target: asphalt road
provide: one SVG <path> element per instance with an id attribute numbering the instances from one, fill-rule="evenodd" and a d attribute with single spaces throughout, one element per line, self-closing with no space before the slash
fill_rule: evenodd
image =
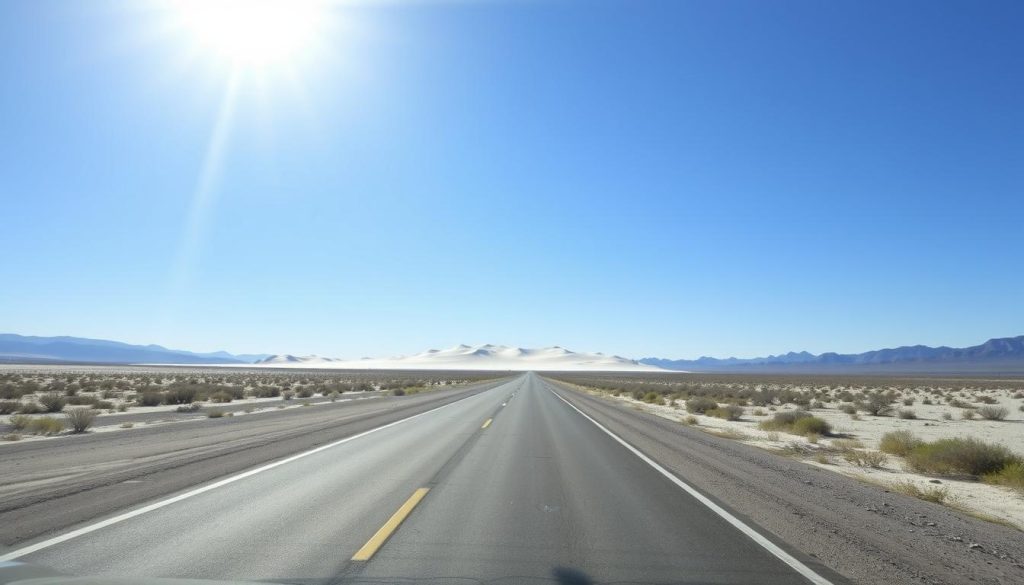
<path id="1" fill-rule="evenodd" d="M 819 567 L 809 569 L 797 552 L 780 550 L 737 519 L 728 520 L 621 443 L 554 393 L 550 384 L 532 373 L 362 435 L 354 435 L 250 471 L 235 481 L 201 484 L 149 502 L 149 508 L 130 507 L 105 515 L 109 524 L 93 530 L 99 517 L 79 524 L 77 536 L 41 548 L 17 559 L 80 575 L 184 577 L 314 583 L 688 583 L 773 584 L 808 583 L 807 574 L 826 573 Z M 19 542 L 15 548 L 47 543 L 52 534 Z"/>

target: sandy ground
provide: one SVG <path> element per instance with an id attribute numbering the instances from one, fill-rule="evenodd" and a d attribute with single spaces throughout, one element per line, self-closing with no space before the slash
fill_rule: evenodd
<path id="1" fill-rule="evenodd" d="M 320 406 L 333 403 L 329 401 L 312 402 L 308 399 L 296 398 L 282 405 L 280 397 L 250 398 L 236 399 L 229 403 L 196 402 L 200 407 L 191 418 L 162 420 L 158 419 L 144 422 L 105 424 L 92 426 L 88 432 L 108 432 L 123 431 L 160 424 L 170 424 L 208 418 L 205 412 L 223 406 L 242 406 L 251 405 L 251 408 L 226 412 L 224 416 L 244 416 L 286 409 Z M 131 415 L 158 413 L 176 413 L 180 405 L 161 405 L 152 407 L 134 406 L 124 412 L 113 410 L 100 411 L 106 416 Z M 56 435 L 38 435 L 13 431 L 8 434 L 18 435 L 18 440 L 0 440 L 0 446 L 26 441 L 35 441 L 52 439 L 67 435 L 70 432 L 66 430 Z M 363 392 L 345 393 L 344 398 L 339 398 L 333 402 L 342 402 L 377 398 L 377 394 L 365 396 Z M 33 418 L 47 416 L 62 418 L 62 413 L 25 415 Z M 0 424 L 8 424 L 11 415 L 1 415 Z M 115 404 L 120 403 L 121 399 L 111 399 Z M 72 405 L 64 408 L 81 408 Z M 277 403 L 268 406 L 267 403 Z"/>
<path id="2" fill-rule="evenodd" d="M 992 443 L 999 443 L 1024 456 L 1024 414 L 1017 409 L 1023 400 L 1011 398 L 1011 393 L 1006 391 L 989 391 L 982 393 L 992 396 L 1011 412 L 1004 421 L 966 420 L 960 419 L 962 409 L 947 405 L 923 405 L 919 399 L 911 406 L 897 406 L 915 411 L 918 419 L 901 419 L 894 416 L 873 416 L 860 413 L 857 420 L 837 409 L 838 403 L 826 403 L 826 407 L 809 410 L 816 416 L 829 421 L 837 437 L 822 437 L 813 442 L 802 436 L 757 429 L 758 423 L 771 418 L 775 413 L 796 410 L 794 405 L 779 406 L 772 410 L 747 406 L 741 421 L 729 421 L 709 416 L 687 413 L 684 401 L 675 401 L 672 406 L 644 403 L 626 395 L 614 396 L 608 393 L 582 388 L 591 394 L 628 403 L 634 407 L 671 420 L 683 422 L 690 416 L 697 418 L 697 428 L 758 447 L 796 457 L 807 463 L 862 480 L 887 486 L 908 481 L 922 489 L 948 489 L 946 504 L 982 518 L 1009 524 L 1024 531 L 1024 494 L 1013 489 L 974 481 L 931 477 L 909 471 L 900 457 L 889 455 L 879 468 L 861 467 L 847 461 L 835 451 L 838 441 L 854 439 L 861 442 L 865 451 L 877 451 L 879 440 L 884 433 L 896 430 L 908 430 L 927 441 L 950 437 L 971 437 Z M 944 413 L 950 413 L 952 420 L 943 419 Z"/>

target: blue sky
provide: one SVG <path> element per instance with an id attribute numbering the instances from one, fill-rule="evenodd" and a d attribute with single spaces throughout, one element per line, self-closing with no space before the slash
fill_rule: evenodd
<path id="1" fill-rule="evenodd" d="M 156 2 L 11 0 L 0 4 L 0 247 L 0 330 L 24 334 L 88 336 L 206 351 L 315 353 L 343 357 L 407 353 L 464 342 L 563 347 L 641 357 L 751 356 L 791 350 L 856 351 L 912 343 L 965 345 L 1024 332 L 1024 76 L 1024 5 L 1018 2 L 587 1 L 345 3 L 330 8 L 330 27 L 308 58 L 277 71 L 236 71 L 165 25 L 171 15 Z M 211 141 L 223 147 L 210 162 Z"/>

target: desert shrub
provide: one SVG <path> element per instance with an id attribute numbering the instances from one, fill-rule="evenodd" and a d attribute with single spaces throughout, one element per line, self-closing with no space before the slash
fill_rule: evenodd
<path id="1" fill-rule="evenodd" d="M 134 424 L 130 422 L 125 422 L 120 425 L 120 428 L 124 429 L 128 429 L 133 428 Z"/>
<path id="2" fill-rule="evenodd" d="M 405 389 L 401 388 L 396 388 L 392 390 L 392 395 L 397 396 L 402 396 L 406 395 L 406 393 Z"/>
<path id="3" fill-rule="evenodd" d="M 252 395 L 259 398 L 264 398 L 277 397 L 281 395 L 281 390 L 276 386 L 260 386 L 253 389 Z"/>
<path id="4" fill-rule="evenodd" d="M 224 391 L 218 391 L 210 396 L 210 400 L 215 403 L 230 403 L 234 398 L 231 393 Z"/>
<path id="5" fill-rule="evenodd" d="M 191 403 L 189 404 L 181 405 L 176 408 L 176 412 L 180 412 L 184 413 L 191 412 L 195 412 L 200 409 L 200 405 L 196 403 Z"/>
<path id="6" fill-rule="evenodd" d="M 4 400 L 0 402 L 0 415 L 5 414 L 11 414 L 16 413 L 20 405 L 19 401 L 13 400 Z"/>
<path id="7" fill-rule="evenodd" d="M 801 435 L 826 435 L 830 433 L 831 429 L 830 424 L 823 419 L 812 416 L 798 418 L 793 424 L 791 433 Z"/>
<path id="8" fill-rule="evenodd" d="M 244 386 L 232 385 L 223 385 L 218 388 L 219 391 L 227 393 L 232 396 L 233 399 L 243 399 L 245 396 L 245 390 Z"/>
<path id="9" fill-rule="evenodd" d="M 337 401 L 340 395 L 337 391 L 331 391 L 327 396 L 328 399 L 332 402 L 333 402 Z"/>
<path id="10" fill-rule="evenodd" d="M 309 398 L 313 396 L 314 392 L 312 388 L 308 387 L 301 387 L 297 392 L 297 397 L 302 398 Z"/>
<path id="11" fill-rule="evenodd" d="M 294 392 L 289 390 L 284 390 L 286 391 L 281 392 L 281 397 L 282 395 L 283 400 L 289 401 L 293 399 L 294 395 Z"/>
<path id="12" fill-rule="evenodd" d="M 33 434 L 46 435 L 52 435 L 60 433 L 64 429 L 64 425 L 63 421 L 51 416 L 43 416 L 31 420 L 27 427 L 27 431 Z"/>
<path id="13" fill-rule="evenodd" d="M 740 420 L 744 412 L 742 407 L 730 404 L 704 411 L 706 415 L 726 420 L 733 421 Z"/>
<path id="14" fill-rule="evenodd" d="M 842 404 L 839 408 L 840 411 L 848 415 L 852 415 L 857 413 L 857 409 L 856 405 L 852 404 Z"/>
<path id="15" fill-rule="evenodd" d="M 904 406 L 911 406 L 915 403 L 915 399 L 912 397 L 908 398 L 905 398 L 902 402 Z"/>
<path id="16" fill-rule="evenodd" d="M 146 390 L 136 395 L 135 401 L 141 406 L 158 406 L 164 402 L 164 393 L 158 391 Z"/>
<path id="17" fill-rule="evenodd" d="M 208 418 L 220 418 L 225 416 L 225 412 L 222 410 L 217 408 L 208 410 L 206 414 Z"/>
<path id="18" fill-rule="evenodd" d="M 681 420 L 683 423 L 691 426 L 695 426 L 699 423 L 698 419 L 694 416 L 690 415 Z"/>
<path id="19" fill-rule="evenodd" d="M 1018 463 L 1022 460 L 1002 445 L 988 444 L 974 438 L 948 438 L 929 443 L 924 443 L 913 448 L 907 456 L 908 465 L 916 471 L 941 475 L 981 475 L 997 472 L 1012 463 Z"/>
<path id="20" fill-rule="evenodd" d="M 900 419 L 916 419 L 916 413 L 911 409 L 899 409 L 897 412 L 897 417 Z"/>
<path id="21" fill-rule="evenodd" d="M 46 409 L 35 402 L 25 402 L 20 404 L 18 408 L 18 414 L 36 414 L 46 412 Z"/>
<path id="22" fill-rule="evenodd" d="M 870 415 L 879 416 L 885 416 L 891 413 L 893 409 L 892 402 L 888 396 L 881 394 L 872 394 L 867 400 L 863 401 L 859 404 L 859 408 Z"/>
<path id="23" fill-rule="evenodd" d="M 87 407 L 79 407 L 68 409 L 65 413 L 67 423 L 75 433 L 81 433 L 86 431 L 93 423 L 97 415 L 96 411 Z"/>
<path id="24" fill-rule="evenodd" d="M 883 452 L 894 455 L 901 456 L 905 456 L 909 453 L 916 447 L 924 443 L 908 430 L 899 430 L 886 433 L 881 437 L 879 444 L 879 449 Z"/>
<path id="25" fill-rule="evenodd" d="M 887 458 L 885 454 L 876 451 L 860 450 L 851 449 L 851 450 L 843 452 L 843 458 L 853 464 L 861 467 L 880 468 L 886 462 Z"/>
<path id="26" fill-rule="evenodd" d="M 755 408 L 752 413 L 755 416 L 764 416 L 767 414 L 766 413 L 763 409 L 759 408 Z"/>
<path id="27" fill-rule="evenodd" d="M 31 417 L 18 414 L 20 415 L 14 415 L 9 418 L 9 423 L 14 430 L 24 430 L 28 426 L 31 421 Z"/>
<path id="28" fill-rule="evenodd" d="M 179 404 L 189 404 L 195 401 L 198 393 L 198 388 L 194 385 L 183 385 L 173 384 L 164 392 L 164 400 L 168 405 Z"/>
<path id="29" fill-rule="evenodd" d="M 971 408 L 972 405 L 963 401 L 954 398 L 949 400 L 947 404 L 950 406 L 957 408 Z"/>
<path id="30" fill-rule="evenodd" d="M 890 485 L 893 491 L 931 502 L 941 504 L 951 497 L 949 489 L 944 486 L 927 486 L 923 489 L 911 481 L 898 481 Z"/>
<path id="31" fill-rule="evenodd" d="M 975 397 L 977 401 L 988 405 L 992 405 L 998 402 L 994 397 L 986 395 L 980 395 Z"/>
<path id="32" fill-rule="evenodd" d="M 1020 491 L 1024 491 L 1024 462 L 1020 461 L 1016 461 L 1008 464 L 998 471 L 983 476 L 983 480 L 990 483 L 1007 486 Z"/>
<path id="33" fill-rule="evenodd" d="M 5 441 L 17 441 L 21 439 L 20 435 L 16 433 L 7 433 L 9 434 L 4 434 L 2 438 Z"/>
<path id="34" fill-rule="evenodd" d="M 987 420 L 995 420 L 999 421 L 1003 420 L 1008 416 L 1009 412 L 1007 408 L 1000 406 L 995 406 L 987 405 L 977 409 L 977 413 L 983 418 Z"/>
<path id="35" fill-rule="evenodd" d="M 67 402 L 66 397 L 57 393 L 47 393 L 38 398 L 40 404 L 45 410 L 47 412 L 54 413 L 59 412 L 63 409 Z"/>
<path id="36" fill-rule="evenodd" d="M 647 403 L 654 404 L 658 403 L 662 403 L 662 399 L 660 394 L 656 392 L 648 392 L 644 394 L 644 395 L 642 400 Z"/>
<path id="37" fill-rule="evenodd" d="M 65 398 L 67 405 L 81 406 L 86 405 L 90 406 L 99 401 L 98 399 L 93 396 L 81 395 L 72 395 Z"/>
<path id="38" fill-rule="evenodd" d="M 977 413 L 974 409 L 965 409 L 961 411 L 961 418 L 964 420 L 971 420 L 975 417 Z"/>
<path id="39" fill-rule="evenodd" d="M 775 414 L 772 419 L 760 422 L 759 427 L 763 430 L 782 430 L 787 431 L 791 429 L 793 425 L 798 419 L 813 416 L 806 412 L 798 410 L 795 411 L 781 412 Z"/>
<path id="40" fill-rule="evenodd" d="M 704 397 L 695 397 L 686 401 L 686 410 L 691 413 L 700 414 L 704 414 L 709 410 L 717 409 L 718 405 L 714 400 Z"/>
<path id="41" fill-rule="evenodd" d="M 831 444 L 832 447 L 841 453 L 855 449 L 863 448 L 864 446 L 860 440 L 854 439 L 834 439 Z"/>
<path id="42" fill-rule="evenodd" d="M 922 400 L 922 404 L 925 405 L 932 405 L 933 403 L 932 399 L 926 398 Z"/>

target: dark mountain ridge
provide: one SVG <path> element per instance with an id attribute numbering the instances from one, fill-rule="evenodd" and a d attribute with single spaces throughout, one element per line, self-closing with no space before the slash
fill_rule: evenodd
<path id="1" fill-rule="evenodd" d="M 991 339 L 979 345 L 962 348 L 954 348 L 945 346 L 935 347 L 920 345 L 881 349 L 855 354 L 843 354 L 828 352 L 818 355 L 802 352 L 755 358 L 724 358 L 703 357 L 693 360 L 677 360 L 649 357 L 638 361 L 667 369 L 694 371 L 816 371 L 820 370 L 879 371 L 954 371 L 961 369 L 974 371 L 989 366 L 1000 371 L 1024 371 L 1024 335 L 1020 336 Z"/>

